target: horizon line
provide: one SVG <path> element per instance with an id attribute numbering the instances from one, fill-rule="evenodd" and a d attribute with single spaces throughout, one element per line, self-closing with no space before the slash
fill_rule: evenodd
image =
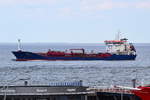
<path id="1" fill-rule="evenodd" d="M 21 42 L 21 44 L 27 44 L 25 43 L 29 44 L 28 43 L 34 44 L 39 43 L 44 44 L 45 43 L 49 43 L 62 44 L 100 44 L 98 43 L 102 44 L 106 44 L 103 42 L 98 42 L 100 43 L 96 42 Z M 0 44 L 15 44 L 19 42 L 17 42 L 0 42 Z M 142 44 L 150 44 L 150 42 L 133 42 L 131 43 Z M 129 43 L 130 43 L 130 42 L 129 41 Z"/>

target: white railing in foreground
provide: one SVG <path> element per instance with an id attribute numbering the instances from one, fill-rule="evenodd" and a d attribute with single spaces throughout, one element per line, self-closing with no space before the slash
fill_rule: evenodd
<path id="1" fill-rule="evenodd" d="M 104 86 L 98 86 L 94 87 L 91 87 L 86 90 L 90 91 L 92 91 L 90 90 L 97 92 L 102 92 L 115 93 L 121 93 L 128 94 L 132 94 L 131 89 L 120 88 L 116 86 L 110 86 L 112 87 Z"/>

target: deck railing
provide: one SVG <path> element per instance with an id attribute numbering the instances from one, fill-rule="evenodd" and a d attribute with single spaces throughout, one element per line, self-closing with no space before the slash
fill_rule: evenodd
<path id="1" fill-rule="evenodd" d="M 132 94 L 131 90 L 127 89 L 120 88 L 116 87 L 90 87 L 92 88 L 88 88 L 88 90 L 92 90 L 96 92 L 102 92 L 115 93 L 119 93 L 128 94 Z"/>
<path id="2" fill-rule="evenodd" d="M 53 86 L 83 86 L 83 85 L 82 81 L 77 81 L 73 82 L 59 82 L 51 83 L 48 85 Z"/>

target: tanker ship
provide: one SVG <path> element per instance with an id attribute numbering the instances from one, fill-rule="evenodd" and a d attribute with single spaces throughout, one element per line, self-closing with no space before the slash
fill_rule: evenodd
<path id="1" fill-rule="evenodd" d="M 20 40 L 18 40 L 18 50 L 16 51 L 12 51 L 12 52 L 15 56 L 16 57 L 16 61 L 20 61 L 37 60 L 70 60 L 135 60 L 137 55 L 136 56 L 136 51 L 134 45 L 132 43 L 128 43 L 128 39 L 124 38 L 120 38 L 119 34 L 118 37 L 118 38 L 114 40 L 108 40 L 104 41 L 106 45 L 106 52 L 99 52 L 95 53 L 92 51 L 89 53 L 86 52 L 85 49 L 81 48 L 75 49 L 71 49 L 63 51 L 57 51 L 49 49 L 47 52 L 37 53 L 32 52 L 28 51 L 24 51 L 20 49 Z"/>

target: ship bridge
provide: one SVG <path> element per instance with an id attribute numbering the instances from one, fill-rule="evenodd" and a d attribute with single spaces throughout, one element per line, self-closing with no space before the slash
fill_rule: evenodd
<path id="1" fill-rule="evenodd" d="M 131 47 L 133 47 L 133 45 L 129 43 L 128 42 L 127 40 L 129 39 L 123 38 L 123 39 L 117 40 L 108 40 L 104 41 L 106 45 L 106 50 L 108 53 L 117 54 L 131 54 L 135 53 L 135 49 L 134 51 Z"/>

